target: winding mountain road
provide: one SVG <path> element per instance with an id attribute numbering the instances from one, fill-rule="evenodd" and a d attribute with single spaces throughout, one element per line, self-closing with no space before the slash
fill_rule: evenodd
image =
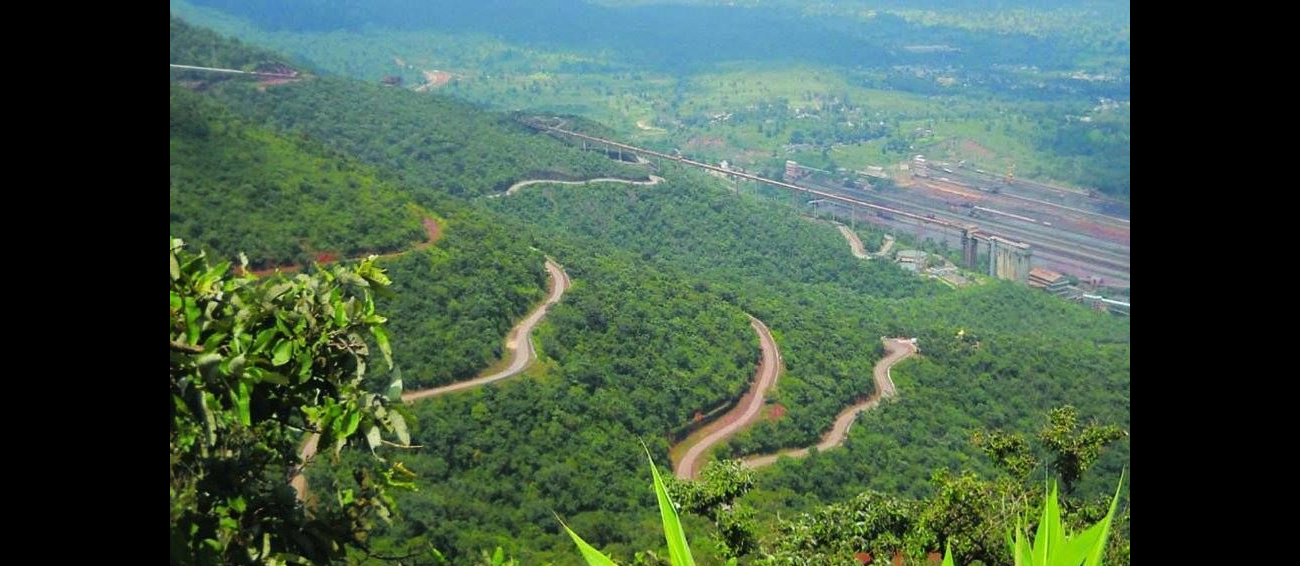
<path id="1" fill-rule="evenodd" d="M 761 359 L 751 388 L 733 409 L 681 441 L 691 445 L 680 461 L 673 463 L 676 476 L 683 479 L 694 479 L 698 476 L 701 458 L 713 447 L 729 438 L 758 419 L 767 392 L 775 385 L 781 365 L 781 357 L 775 342 L 768 329 L 759 319 L 750 316 L 751 325 L 760 337 Z"/>
<path id="2" fill-rule="evenodd" d="M 863 244 L 856 233 L 848 227 L 841 224 L 837 226 L 842 235 L 846 238 L 855 257 L 862 259 L 868 259 L 872 256 L 866 252 Z"/>
<path id="3" fill-rule="evenodd" d="M 509 187 L 505 193 L 508 196 L 513 194 L 525 187 L 536 184 L 584 185 L 588 184 L 606 182 L 618 183 L 643 186 L 651 186 L 656 185 L 664 181 L 664 178 L 654 175 L 648 175 L 649 179 L 645 181 L 636 181 L 614 178 L 598 178 L 582 181 L 561 181 L 541 179 L 527 180 L 518 182 Z"/>
<path id="4" fill-rule="evenodd" d="M 862 411 L 876 407 L 882 398 L 891 398 L 896 396 L 897 392 L 889 371 L 893 365 L 917 352 L 917 346 L 908 339 L 898 338 L 884 340 L 888 354 L 874 366 L 873 373 L 876 386 L 875 391 L 869 398 L 846 409 L 838 415 L 833 426 L 816 446 L 819 451 L 825 451 L 842 445 L 853 422 Z M 783 456 L 798 458 L 806 456 L 809 452 L 810 448 L 802 448 L 744 459 L 741 464 L 752 469 L 770 465 Z"/>
<path id="5" fill-rule="evenodd" d="M 758 420 L 767 394 L 775 385 L 781 369 L 781 354 L 766 324 L 750 315 L 751 325 L 759 336 L 761 357 L 752 385 L 734 408 L 681 441 L 689 447 L 673 467 L 678 478 L 693 479 L 698 477 L 702 461 L 710 450 Z M 571 284 L 569 277 L 560 265 L 548 257 L 545 264 L 552 283 L 547 299 L 515 326 L 507 336 L 506 348 L 512 352 L 511 363 L 506 369 L 488 375 L 447 385 L 402 393 L 402 401 L 409 402 L 472 388 L 513 377 L 523 372 L 536 357 L 531 341 L 531 333 L 553 304 L 559 302 Z M 896 363 L 917 352 L 916 347 L 909 339 L 884 340 L 888 354 L 872 369 L 877 388 L 871 397 L 847 408 L 838 415 L 833 426 L 816 446 L 819 451 L 841 446 L 858 414 L 877 405 L 882 398 L 894 397 L 897 393 L 888 370 Z M 653 187 L 665 179 L 651 174 L 646 182 L 612 178 L 600 178 L 583 181 L 526 180 L 515 183 L 504 194 L 511 195 L 526 187 L 536 184 L 582 185 L 605 182 Z M 782 456 L 803 457 L 809 453 L 809 447 L 749 458 L 742 461 L 743 466 L 754 468 L 770 465 Z M 855 257 L 865 259 L 870 257 L 856 233 L 840 224 L 839 229 L 848 242 Z M 301 501 L 306 497 L 307 482 L 300 466 L 291 471 L 291 484 Z M 312 434 L 304 444 L 300 455 L 304 465 L 316 454 L 320 435 Z M 889 237 L 877 256 L 887 253 L 894 240 Z"/>
<path id="6" fill-rule="evenodd" d="M 572 283 L 562 266 L 547 257 L 545 265 L 551 280 L 551 290 L 546 300 L 515 326 L 507 336 L 506 346 L 513 356 L 510 365 L 504 370 L 485 376 L 434 388 L 404 392 L 401 400 L 408 402 L 476 387 L 515 376 L 522 372 L 537 357 L 531 342 L 531 333 L 553 304 L 558 303 Z M 307 490 L 307 481 L 302 469 L 318 450 L 319 434 L 312 434 L 302 446 L 300 454 L 302 465 L 290 470 L 290 484 L 294 489 L 299 500 L 304 500 Z"/>
<path id="7" fill-rule="evenodd" d="M 512 377 L 520 373 L 534 360 L 536 355 L 531 342 L 531 332 L 544 317 L 551 306 L 558 302 L 571 284 L 569 277 L 560 265 L 547 257 L 546 264 L 552 283 L 550 293 L 545 302 L 539 306 L 511 330 L 507 337 L 506 347 L 513 352 L 513 359 L 506 369 L 489 375 L 434 388 L 406 392 L 402 393 L 402 400 L 408 402 L 475 387 Z"/>
<path id="8" fill-rule="evenodd" d="M 890 235 L 885 235 L 885 241 L 881 249 L 874 255 L 882 257 L 887 255 L 895 242 L 895 238 Z"/>

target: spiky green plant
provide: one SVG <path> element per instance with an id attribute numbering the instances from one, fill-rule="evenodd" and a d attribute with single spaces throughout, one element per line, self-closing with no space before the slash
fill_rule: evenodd
<path id="1" fill-rule="evenodd" d="M 647 448 L 646 453 L 649 460 L 669 553 L 670 562 L 674 566 L 696 566 L 678 516 L 676 508 L 671 501 L 660 475 Z M 617 566 L 613 561 L 588 544 L 561 521 L 565 529 L 577 545 L 584 558 L 590 566 Z"/>
<path id="2" fill-rule="evenodd" d="M 1051 484 L 1050 492 L 1043 505 L 1042 512 L 1033 541 L 1028 540 L 1023 518 L 1018 520 L 1014 535 L 1008 533 L 1008 540 L 1016 566 L 1103 566 L 1102 559 L 1105 551 L 1111 524 L 1116 512 L 1125 474 L 1122 474 L 1107 514 L 1101 521 L 1075 534 L 1067 533 L 1062 522 L 1056 483 Z M 946 550 L 942 566 L 954 566 L 950 545 Z"/>

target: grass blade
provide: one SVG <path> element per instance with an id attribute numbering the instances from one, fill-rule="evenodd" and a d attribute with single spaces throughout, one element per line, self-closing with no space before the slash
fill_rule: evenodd
<path id="1" fill-rule="evenodd" d="M 565 524 L 561 520 L 561 524 L 571 537 L 579 548 L 581 553 L 589 566 L 616 566 L 616 564 L 593 547 L 588 544 Z"/>
<path id="2" fill-rule="evenodd" d="M 1035 564 L 1046 566 L 1051 563 L 1050 558 L 1056 555 L 1063 543 L 1064 539 L 1062 520 L 1060 512 L 1058 486 L 1053 482 L 1049 495 L 1044 504 L 1042 516 L 1034 542 Z"/>
<path id="3" fill-rule="evenodd" d="M 1102 528 L 1099 537 L 1093 546 L 1088 556 L 1085 566 L 1102 566 L 1102 559 L 1109 536 L 1110 527 L 1115 514 L 1126 474 L 1126 469 L 1121 475 L 1120 481 L 1109 508 L 1108 514 L 1101 522 Z"/>
<path id="4" fill-rule="evenodd" d="M 1012 548 L 1015 566 L 1033 566 L 1033 556 L 1031 544 L 1026 537 L 1025 526 L 1023 523 L 1023 518 L 1018 518 L 1015 533 L 1015 542 Z"/>
<path id="5" fill-rule="evenodd" d="M 676 510 L 668 496 L 662 480 L 647 449 L 646 451 L 652 470 L 655 489 L 659 505 L 671 562 L 675 566 L 695 566 L 686 538 L 682 529 Z"/>

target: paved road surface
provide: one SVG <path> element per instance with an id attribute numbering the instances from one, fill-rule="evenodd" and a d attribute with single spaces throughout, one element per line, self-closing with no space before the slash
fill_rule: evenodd
<path id="1" fill-rule="evenodd" d="M 860 412 L 877 406 L 882 398 L 891 398 L 898 395 L 890 374 L 890 367 L 915 353 L 917 347 L 907 339 L 893 339 L 884 341 L 888 354 L 875 365 L 873 372 L 876 390 L 871 397 L 844 410 L 837 417 L 831 430 L 826 433 L 817 445 L 817 450 L 824 451 L 842 445 L 852 424 Z M 809 453 L 809 448 L 803 448 L 754 457 L 743 460 L 743 465 L 748 468 L 757 468 L 772 464 L 782 455 L 797 458 L 805 456 Z"/>

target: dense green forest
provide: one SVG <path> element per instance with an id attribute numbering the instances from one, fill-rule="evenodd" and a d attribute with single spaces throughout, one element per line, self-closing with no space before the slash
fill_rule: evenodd
<path id="1" fill-rule="evenodd" d="M 461 101 L 336 78 L 316 78 L 261 90 L 230 79 L 195 92 L 172 85 L 172 232 L 227 257 L 244 250 L 276 260 L 299 260 L 303 250 L 400 250 L 421 239 L 420 216 L 436 217 L 443 234 L 433 246 L 380 261 L 393 282 L 376 303 L 388 321 L 394 357 L 408 389 L 470 378 L 500 358 L 505 332 L 544 295 L 543 254 L 564 263 L 575 284 L 536 332 L 540 360 L 523 377 L 410 405 L 412 445 L 399 459 L 415 474 L 420 491 L 397 494 L 397 518 L 374 533 L 353 561 L 381 563 L 375 556 L 417 552 L 431 565 L 430 545 L 455 564 L 472 563 L 482 550 L 501 546 L 527 564 L 580 562 L 553 511 L 595 545 L 629 564 L 635 553 L 663 545 L 644 475 L 643 441 L 659 463 L 666 463 L 671 431 L 746 389 L 758 358 L 757 341 L 744 314 L 763 319 L 778 340 L 785 370 L 771 399 L 787 408 L 784 416 L 741 434 L 720 452 L 744 454 L 813 443 L 842 407 L 871 391 L 871 368 L 882 355 L 880 336 L 917 336 L 922 355 L 895 368 L 900 398 L 861 416 L 844 448 L 761 470 L 743 504 L 756 511 L 759 528 L 775 533 L 777 516 L 846 500 L 869 488 L 916 500 L 933 495 L 932 470 L 970 468 L 987 475 L 994 467 L 968 444 L 972 432 L 985 428 L 1033 431 L 1046 410 L 1069 402 L 1086 417 L 1129 427 L 1129 323 L 1004 281 L 954 290 L 907 273 L 884 261 L 858 261 L 834 226 L 805 217 L 782 201 L 760 198 L 708 175 L 667 167 L 660 185 L 538 185 L 506 198 L 479 198 L 529 178 L 643 177 L 652 170 L 585 152 Z M 1078 488 L 1080 498 L 1107 492 L 1130 457 L 1127 438 L 1120 440 Z M 221 44 L 173 19 L 173 53 L 196 53 L 188 37 L 239 64 L 242 46 Z M 312 486 L 346 486 L 362 454 L 312 465 Z M 698 536 L 701 564 L 721 563 L 719 552 Z M 688 516 L 691 532 L 717 533 L 711 520 Z M 301 177 L 328 189 L 300 200 Z M 395 376 L 373 367 L 369 382 L 377 390 Z M 370 241 L 349 227 L 364 217 Z M 249 219 L 296 219 L 271 226 Z M 242 194 L 242 182 L 264 192 Z"/>
<path id="2" fill-rule="evenodd" d="M 547 137 L 528 135 L 530 130 L 505 116 L 477 111 L 472 105 L 449 98 L 420 96 L 416 93 L 343 79 L 323 78 L 260 92 L 239 84 L 223 85 L 217 95 L 240 112 L 284 130 L 307 135 L 331 147 L 396 173 L 409 187 L 434 189 L 454 196 L 471 197 L 504 191 L 515 181 L 530 178 L 574 179 L 601 176 L 628 176 L 628 170 L 616 162 L 571 148 Z"/>
<path id="3" fill-rule="evenodd" d="M 446 236 L 434 247 L 410 253 L 383 263 L 394 281 L 392 296 L 379 298 L 379 306 L 392 315 L 390 325 L 395 355 L 402 360 L 404 381 L 411 390 L 439 385 L 472 377 L 504 354 L 504 337 L 510 328 L 536 302 L 541 300 L 548 283 L 541 255 L 530 250 L 499 225 L 467 211 L 445 220 Z"/>
<path id="4" fill-rule="evenodd" d="M 625 557 L 663 542 L 641 524 L 654 519 L 642 479 L 630 471 L 644 468 L 643 440 L 656 454 L 667 454 L 667 432 L 687 422 L 696 411 L 716 405 L 745 389 L 758 357 L 757 338 L 739 309 L 678 280 L 638 266 L 629 257 L 566 261 L 574 286 L 541 327 L 537 341 L 546 355 L 538 370 L 516 380 L 416 403 L 413 442 L 424 447 L 406 457 L 405 464 L 420 476 L 421 492 L 397 498 L 404 518 L 379 537 L 395 547 L 430 542 L 454 563 L 465 563 L 481 550 L 501 545 L 528 564 L 574 564 L 576 556 L 551 513 L 559 513 L 571 526 L 584 528 L 594 542 Z"/>
<path id="5" fill-rule="evenodd" d="M 840 500 L 867 489 L 915 497 L 926 495 L 928 470 L 957 463 L 988 471 L 968 444 L 969 433 L 982 427 L 1030 430 L 1046 408 L 1068 402 L 1083 406 L 1088 417 L 1129 427 L 1129 344 L 1094 343 L 1085 348 L 1075 340 L 1024 337 L 1011 333 L 969 333 L 958 339 L 954 332 L 930 331 L 919 336 L 923 356 L 896 366 L 892 372 L 900 397 L 858 417 L 844 448 L 798 461 L 782 462 L 760 476 L 762 485 L 774 491 L 818 496 L 823 501 Z M 1102 460 L 1101 471 L 1081 487 L 1090 494 L 1104 493 L 1128 459 L 1128 440 L 1124 439 Z"/>
<path id="6" fill-rule="evenodd" d="M 774 398 L 789 410 L 783 421 L 761 423 L 732 442 L 736 454 L 811 444 L 843 406 L 871 391 L 870 368 L 882 354 L 879 336 L 941 336 L 962 330 L 1000 340 L 1029 332 L 1043 338 L 1037 347 L 1074 352 L 1068 361 L 1098 345 L 1119 343 L 1127 362 L 1128 322 L 1106 317 L 1027 289 L 1000 282 L 957 291 L 917 278 L 886 262 L 856 260 L 834 227 L 797 216 L 788 206 L 726 191 L 711 176 L 675 173 L 667 183 L 652 187 L 614 185 L 533 187 L 513 197 L 494 201 L 492 205 L 537 225 L 551 238 L 587 237 L 584 249 L 619 248 L 655 265 L 657 269 L 703 280 L 723 296 L 730 297 L 770 325 L 781 347 L 785 368 Z M 1023 366 L 1025 356 L 1008 356 L 1015 367 L 1012 373 L 1030 381 L 1015 384 L 1032 388 L 1064 380 L 1058 373 L 1074 374 L 1070 363 Z M 1034 396 L 1032 405 L 1020 405 L 1022 419 L 1055 403 L 1074 402 L 1091 409 L 1109 402 L 1098 396 L 1095 405 L 1051 389 Z M 1081 390 L 1096 389 L 1098 378 L 1128 377 L 1127 365 L 1102 365 L 1107 371 L 1076 382 Z M 970 410 L 972 397 L 986 404 L 996 392 L 976 391 L 952 404 L 954 410 Z M 924 490 L 924 475 L 910 474 L 909 489 Z M 968 368 L 944 367 L 958 375 L 981 375 Z M 927 470 L 938 462 L 922 458 L 916 464 Z"/>
<path id="7" fill-rule="evenodd" d="M 225 37 L 211 30 L 191 25 L 172 15 L 170 23 L 170 63 L 177 64 L 246 70 L 252 70 L 263 64 L 287 63 L 288 59 L 266 50 L 242 43 L 237 39 Z M 212 81 L 212 75 L 203 75 L 186 71 L 171 71 L 187 78 L 202 77 Z"/>
<path id="8" fill-rule="evenodd" d="M 170 209 L 172 233 L 192 242 L 199 242 L 227 258 L 246 252 L 253 268 L 273 264 L 309 262 L 319 253 L 352 258 L 362 253 L 394 251 L 424 238 L 418 210 L 391 183 L 380 180 L 372 170 L 338 154 L 332 154 L 309 141 L 282 136 L 237 117 L 209 99 L 172 84 L 171 91 L 171 158 Z"/>

